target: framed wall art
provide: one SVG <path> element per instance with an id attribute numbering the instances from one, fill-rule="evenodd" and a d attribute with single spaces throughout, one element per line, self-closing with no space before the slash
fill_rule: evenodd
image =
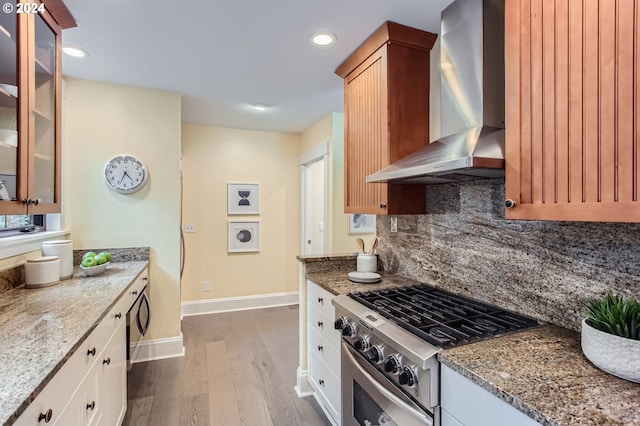
<path id="1" fill-rule="evenodd" d="M 259 221 L 228 221 L 228 253 L 241 252 L 260 252 L 260 226 Z"/>
<path id="2" fill-rule="evenodd" d="M 259 206 L 259 184 L 255 183 L 228 183 L 228 215 L 256 215 L 260 213 Z"/>
<path id="3" fill-rule="evenodd" d="M 376 216 L 372 214 L 349 214 L 349 227 L 348 234 L 374 234 L 376 231 Z"/>

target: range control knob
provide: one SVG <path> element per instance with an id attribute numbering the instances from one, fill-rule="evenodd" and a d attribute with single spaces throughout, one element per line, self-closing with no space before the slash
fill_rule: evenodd
<path id="1" fill-rule="evenodd" d="M 356 326 L 355 324 L 351 322 L 347 322 L 347 323 L 342 329 L 342 335 L 350 338 L 355 337 L 356 333 Z"/>
<path id="2" fill-rule="evenodd" d="M 390 355 L 387 359 L 384 365 L 384 368 L 385 372 L 395 374 L 393 375 L 398 375 L 401 371 L 402 367 L 401 362 L 398 355 Z"/>
<path id="3" fill-rule="evenodd" d="M 382 346 L 378 345 L 374 345 L 369 352 L 369 356 L 368 357 L 370 361 L 376 364 L 380 364 L 384 359 L 384 355 Z"/>
<path id="4" fill-rule="evenodd" d="M 369 340 L 369 336 L 366 336 L 363 335 L 359 336 L 354 344 L 355 349 L 361 352 L 365 352 L 370 350 L 371 348 L 370 342 Z"/>
<path id="5" fill-rule="evenodd" d="M 344 316 L 342 316 L 335 320 L 334 325 L 334 329 L 338 330 L 342 330 L 346 325 L 348 323 L 348 319 Z"/>
<path id="6" fill-rule="evenodd" d="M 398 378 L 400 385 L 406 385 L 410 387 L 415 387 L 418 381 L 417 375 L 414 369 L 410 367 L 404 367 L 403 371 L 400 374 Z"/>

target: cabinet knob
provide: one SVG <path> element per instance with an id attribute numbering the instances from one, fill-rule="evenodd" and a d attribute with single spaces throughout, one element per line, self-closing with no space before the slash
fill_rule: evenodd
<path id="1" fill-rule="evenodd" d="M 88 350 L 87 351 L 87 356 L 92 355 L 90 356 L 95 356 L 96 354 L 96 348 L 94 347 Z"/>
<path id="2" fill-rule="evenodd" d="M 36 199 L 32 200 L 32 201 L 34 205 L 37 205 L 43 200 L 39 199 Z"/>
<path id="3" fill-rule="evenodd" d="M 142 281 L 147 281 L 148 279 L 148 277 L 144 276 L 146 277 L 142 277 Z"/>
<path id="4" fill-rule="evenodd" d="M 86 407 L 87 410 L 89 410 L 93 411 L 95 409 L 95 405 L 96 405 L 95 401 L 91 401 L 93 402 L 87 404 Z"/>
<path id="5" fill-rule="evenodd" d="M 317 299 L 318 303 L 323 304 L 323 299 L 322 297 L 318 297 Z"/>
<path id="6" fill-rule="evenodd" d="M 323 379 L 319 379 L 318 383 L 323 386 L 324 386 L 324 381 Z"/>
<path id="7" fill-rule="evenodd" d="M 132 291 L 132 293 L 131 294 L 135 296 L 136 295 L 138 294 L 138 291 Z"/>
<path id="8" fill-rule="evenodd" d="M 318 345 L 317 347 L 318 351 L 323 352 L 323 347 L 322 345 Z"/>
<path id="9" fill-rule="evenodd" d="M 323 323 L 322 321 L 318 321 L 317 323 L 318 327 L 323 328 Z"/>
<path id="10" fill-rule="evenodd" d="M 386 208 L 386 203 L 384 202 L 380 202 L 379 206 L 381 207 L 379 208 L 384 208 L 382 209 Z"/>
<path id="11" fill-rule="evenodd" d="M 115 314 L 115 318 L 118 319 L 119 319 L 123 316 L 122 315 L 119 311 L 119 313 Z"/>
<path id="12" fill-rule="evenodd" d="M 515 201 L 511 199 L 507 199 L 505 202 L 505 207 L 510 209 L 516 206 L 516 201 Z"/>
<path id="13" fill-rule="evenodd" d="M 51 408 L 50 408 L 44 413 L 40 413 L 38 418 L 38 422 L 41 422 L 43 419 L 45 423 L 49 423 L 51 421 L 53 412 Z"/>
<path id="14" fill-rule="evenodd" d="M 106 365 L 110 365 L 111 360 L 110 357 L 107 358 L 103 360 L 103 365 L 106 364 Z"/>

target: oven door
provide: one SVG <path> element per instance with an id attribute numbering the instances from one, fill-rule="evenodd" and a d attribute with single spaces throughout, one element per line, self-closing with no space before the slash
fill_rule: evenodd
<path id="1" fill-rule="evenodd" d="M 128 370 L 130 370 L 132 361 L 136 359 L 139 348 L 138 344 L 142 336 L 146 334 L 149 328 L 151 317 L 150 303 L 146 291 L 146 287 L 145 287 L 132 306 L 127 315 L 126 329 L 127 339 L 127 352 Z"/>
<path id="2" fill-rule="evenodd" d="M 342 426 L 411 426 L 434 425 L 433 415 L 417 405 L 405 395 L 392 383 L 366 361 L 362 356 L 343 341 L 341 353 L 342 359 Z"/>

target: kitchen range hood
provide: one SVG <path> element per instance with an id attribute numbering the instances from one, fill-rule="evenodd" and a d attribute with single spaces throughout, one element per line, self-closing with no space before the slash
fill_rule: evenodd
<path id="1" fill-rule="evenodd" d="M 440 40 L 441 58 L 440 62 L 441 98 L 441 133 L 446 136 L 375 173 L 366 177 L 366 182 L 417 183 L 433 184 L 504 176 L 504 0 L 456 0 L 442 11 Z"/>

